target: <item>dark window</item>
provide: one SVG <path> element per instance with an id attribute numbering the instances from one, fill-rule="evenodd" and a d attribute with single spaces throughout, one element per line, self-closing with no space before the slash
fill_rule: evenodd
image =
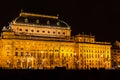
<path id="1" fill-rule="evenodd" d="M 22 31 L 22 29 L 18 29 L 21 31 Z"/>
<path id="2" fill-rule="evenodd" d="M 27 32 L 28 30 L 29 29 L 24 30 Z"/>
<path id="3" fill-rule="evenodd" d="M 99 55 L 98 53 L 98 57 L 99 59 Z"/>
<path id="4" fill-rule="evenodd" d="M 45 53 L 43 53 L 43 60 L 45 57 Z"/>
<path id="5" fill-rule="evenodd" d="M 34 32 L 34 30 L 31 30 L 31 32 Z"/>
<path id="6" fill-rule="evenodd" d="M 58 53 L 58 58 L 60 58 L 60 53 Z"/>
<path id="7" fill-rule="evenodd" d="M 52 33 L 55 34 L 55 32 Z"/>
<path id="8" fill-rule="evenodd" d="M 39 32 L 39 30 L 36 31 Z"/>
<path id="9" fill-rule="evenodd" d="M 33 53 L 33 56 L 36 57 L 36 53 Z"/>
<path id="10" fill-rule="evenodd" d="M 45 33 L 45 31 L 41 31 L 44 33 Z"/>
<path id="11" fill-rule="evenodd" d="M 57 33 L 60 34 L 60 32 Z"/>
<path id="12" fill-rule="evenodd" d="M 62 33 L 65 34 L 65 32 Z"/>
<path id="13" fill-rule="evenodd" d="M 23 56 L 23 52 L 21 52 L 21 56 Z"/>
<path id="14" fill-rule="evenodd" d="M 50 31 L 47 32 L 50 33 Z"/>
<path id="15" fill-rule="evenodd" d="M 117 52 L 120 53 L 120 51 Z M 108 51 L 107 50 L 107 52 L 108 52 Z"/>
<path id="16" fill-rule="evenodd" d="M 23 50 L 23 48 L 20 49 Z"/>
<path id="17" fill-rule="evenodd" d="M 18 52 L 15 52 L 15 56 L 18 56 Z"/>
<path id="18" fill-rule="evenodd" d="M 48 53 L 46 53 L 46 58 L 48 58 Z"/>

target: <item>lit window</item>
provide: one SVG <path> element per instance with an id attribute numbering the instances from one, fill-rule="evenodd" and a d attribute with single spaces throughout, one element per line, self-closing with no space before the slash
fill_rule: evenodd
<path id="1" fill-rule="evenodd" d="M 57 22 L 57 26 L 61 25 L 60 24 L 60 22 Z"/>
<path id="2" fill-rule="evenodd" d="M 47 24 L 50 24 L 50 21 L 48 19 Z"/>
<path id="3" fill-rule="evenodd" d="M 98 57 L 99 59 L 99 55 L 98 53 Z"/>
<path id="4" fill-rule="evenodd" d="M 25 23 L 29 22 L 28 21 L 27 17 L 26 19 L 25 17 Z"/>
<path id="5" fill-rule="evenodd" d="M 39 22 L 38 18 L 36 21 L 37 25 Z"/>

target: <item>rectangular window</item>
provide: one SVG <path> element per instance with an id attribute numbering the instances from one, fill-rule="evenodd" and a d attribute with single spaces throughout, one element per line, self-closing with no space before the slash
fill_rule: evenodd
<path id="1" fill-rule="evenodd" d="M 60 58 L 60 53 L 58 53 L 58 58 Z"/>
<path id="2" fill-rule="evenodd" d="M 48 58 L 48 53 L 46 53 L 46 58 Z"/>
<path id="3" fill-rule="evenodd" d="M 91 58 L 91 54 L 89 54 L 89 58 Z"/>
<path id="4" fill-rule="evenodd" d="M 98 53 L 98 57 L 99 59 L 99 55 Z"/>
<path id="5" fill-rule="evenodd" d="M 89 58 L 88 55 L 87 53 L 87 58 Z"/>
<path id="6" fill-rule="evenodd" d="M 95 58 L 97 58 L 97 54 L 95 54 Z"/>
<path id="7" fill-rule="evenodd" d="M 21 56 L 23 56 L 23 52 L 21 52 Z"/>
<path id="8" fill-rule="evenodd" d="M 15 56 L 18 56 L 18 52 L 15 52 Z"/>
<path id="9" fill-rule="evenodd" d="M 94 58 L 94 55 L 92 53 L 92 58 Z"/>
<path id="10" fill-rule="evenodd" d="M 33 55 L 36 59 L 36 53 L 33 53 Z"/>

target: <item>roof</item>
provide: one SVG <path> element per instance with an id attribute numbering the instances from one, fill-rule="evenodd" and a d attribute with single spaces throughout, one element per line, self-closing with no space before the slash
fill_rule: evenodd
<path id="1" fill-rule="evenodd" d="M 39 14 L 27 13 L 21 12 L 19 16 L 20 17 L 17 17 L 14 21 L 13 19 L 13 24 L 19 23 L 20 24 L 26 24 L 37 25 L 48 26 L 52 26 L 55 27 L 53 26 L 58 27 L 68 27 L 66 28 L 70 27 L 67 23 L 62 20 L 58 19 L 58 16 L 54 16 L 44 15 Z"/>

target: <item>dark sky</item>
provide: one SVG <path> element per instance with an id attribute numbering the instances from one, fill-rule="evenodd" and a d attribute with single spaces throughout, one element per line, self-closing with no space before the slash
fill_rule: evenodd
<path id="1" fill-rule="evenodd" d="M 71 27 L 72 31 L 72 35 L 79 33 L 85 32 L 87 34 L 91 33 L 90 32 L 94 35 L 95 35 L 98 41 L 111 41 L 120 40 L 120 33 L 119 29 L 120 23 L 120 7 L 119 2 L 115 2 L 114 0 L 110 2 L 104 1 L 97 1 L 95 2 L 91 0 L 85 1 L 87 0 L 5 0 L 3 1 L 1 0 L 0 5 L 0 24 L 1 28 L 5 25 L 9 25 L 7 24 L 13 20 L 13 19 L 19 15 L 21 9 L 26 12 L 36 13 L 52 15 L 56 15 L 59 14 L 60 19 L 61 19 L 68 23 Z"/>

